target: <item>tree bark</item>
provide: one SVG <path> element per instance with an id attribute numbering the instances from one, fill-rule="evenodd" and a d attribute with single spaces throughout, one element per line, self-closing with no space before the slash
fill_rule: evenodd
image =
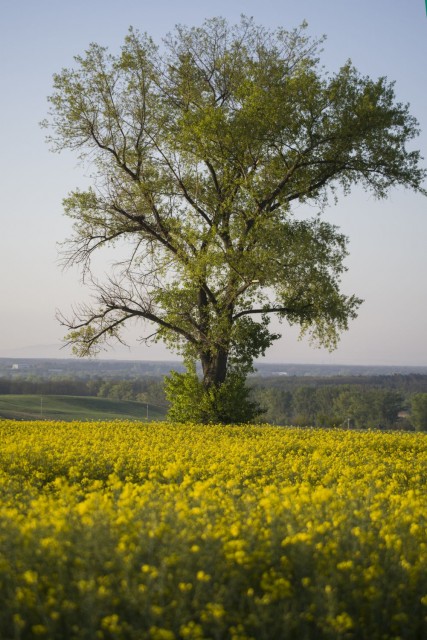
<path id="1" fill-rule="evenodd" d="M 228 351 L 224 349 L 219 349 L 214 352 L 206 352 L 201 354 L 201 360 L 203 375 L 203 383 L 205 388 L 208 389 L 214 386 L 220 386 L 225 380 L 227 372 L 228 355 Z"/>

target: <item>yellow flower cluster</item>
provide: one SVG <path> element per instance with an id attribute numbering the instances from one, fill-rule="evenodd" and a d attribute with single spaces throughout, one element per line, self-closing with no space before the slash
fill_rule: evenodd
<path id="1" fill-rule="evenodd" d="M 193 639 L 235 640 L 282 639 L 404 640 L 427 637 L 427 438 L 422 434 L 329 431 L 262 426 L 232 427 L 121 422 L 97 423 L 11 422 L 0 422 L 0 638 L 164 640 Z"/>

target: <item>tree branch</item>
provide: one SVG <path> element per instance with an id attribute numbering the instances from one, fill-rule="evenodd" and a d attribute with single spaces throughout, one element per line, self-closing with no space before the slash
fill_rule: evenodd
<path id="1" fill-rule="evenodd" d="M 297 310 L 291 307 L 278 307 L 275 306 L 271 307 L 266 307 L 259 309 L 250 309 L 241 311 L 237 313 L 233 316 L 233 322 L 239 318 L 246 315 L 255 314 L 263 314 L 276 313 L 280 314 L 293 313 Z M 311 307 L 312 305 L 308 304 L 298 308 L 298 312 L 301 312 Z"/>

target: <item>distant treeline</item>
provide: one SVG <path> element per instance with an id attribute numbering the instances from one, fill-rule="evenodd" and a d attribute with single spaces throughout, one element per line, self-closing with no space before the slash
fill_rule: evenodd
<path id="1" fill-rule="evenodd" d="M 412 420 L 413 398 L 418 400 L 417 410 L 420 411 L 421 401 L 427 399 L 427 375 L 417 374 L 402 375 L 397 374 L 390 376 L 351 376 L 323 377 L 280 376 L 267 378 L 255 377 L 249 378 L 253 396 L 264 410 L 258 421 L 281 425 L 296 425 L 307 426 L 400 429 L 410 429 L 416 427 L 416 420 Z M 38 378 L 33 376 L 26 378 L 0 378 L 0 394 L 23 394 L 91 396 L 121 400 L 131 400 L 166 407 L 167 401 L 164 394 L 162 377 L 140 377 L 125 380 L 66 378 Z"/>
<path id="2" fill-rule="evenodd" d="M 344 375 L 328 376 L 324 375 L 314 376 L 291 376 L 285 375 L 271 376 L 267 378 L 255 376 L 252 379 L 254 384 L 264 386 L 280 388 L 286 390 L 291 390 L 297 387 L 306 386 L 304 387 L 341 386 L 354 386 L 366 388 L 381 388 L 397 390 L 403 393 L 410 393 L 427 392 L 427 374 L 410 373 L 408 374 L 378 375 Z"/>
<path id="3" fill-rule="evenodd" d="M 254 396 L 264 410 L 260 420 L 275 424 L 288 424 L 304 426 L 364 428 L 408 428 L 407 420 L 402 419 L 402 414 L 408 407 L 408 402 L 402 393 L 392 390 L 353 385 L 320 386 L 319 387 L 307 386 L 294 387 L 291 391 L 275 387 L 258 387 L 254 389 Z"/>
<path id="4" fill-rule="evenodd" d="M 415 427 L 411 420 L 412 401 L 415 396 L 427 394 L 427 376 L 418 374 L 398 375 L 390 376 L 361 376 L 315 377 L 307 378 L 282 376 L 273 378 L 253 380 L 253 395 L 265 411 L 259 419 L 274 424 L 307 425 L 329 427 L 339 426 L 356 428 L 411 429 Z"/>

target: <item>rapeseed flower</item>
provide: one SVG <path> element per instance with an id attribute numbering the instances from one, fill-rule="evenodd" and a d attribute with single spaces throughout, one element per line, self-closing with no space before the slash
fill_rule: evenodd
<path id="1" fill-rule="evenodd" d="M 237 427 L 111 422 L 107 423 L 13 422 L 0 423 L 0 637 L 24 640 L 42 636 L 53 640 L 134 639 L 174 640 L 212 638 L 242 640 L 265 638 L 300 638 L 364 640 L 427 638 L 427 439 L 424 434 L 372 433 L 253 426 Z"/>

